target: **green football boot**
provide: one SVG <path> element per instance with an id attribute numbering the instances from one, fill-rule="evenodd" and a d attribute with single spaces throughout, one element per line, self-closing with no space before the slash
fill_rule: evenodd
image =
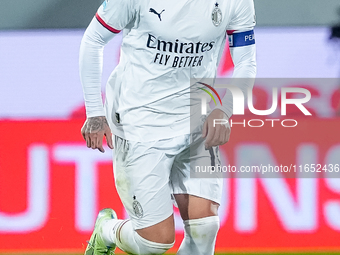
<path id="1" fill-rule="evenodd" d="M 109 247 L 105 245 L 102 236 L 102 226 L 105 221 L 112 219 L 117 219 L 117 215 L 116 215 L 115 211 L 109 208 L 108 208 L 101 210 L 98 214 L 95 224 L 94 229 L 85 251 L 85 255 L 110 255 L 114 254 L 115 249 L 116 245 Z"/>

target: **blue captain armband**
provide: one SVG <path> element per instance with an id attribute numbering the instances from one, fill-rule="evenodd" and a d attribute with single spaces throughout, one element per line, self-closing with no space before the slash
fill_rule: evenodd
<path id="1" fill-rule="evenodd" d="M 254 30 L 249 30 L 251 31 L 242 32 L 236 33 L 238 32 L 233 33 L 232 31 L 230 34 L 228 30 L 228 33 L 229 47 L 239 47 L 251 45 L 255 44 L 255 39 Z"/>

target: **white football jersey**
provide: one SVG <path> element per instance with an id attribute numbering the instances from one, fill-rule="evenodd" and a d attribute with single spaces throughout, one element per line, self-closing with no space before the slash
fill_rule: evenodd
<path id="1" fill-rule="evenodd" d="M 228 30 L 230 47 L 251 47 L 254 43 L 252 32 L 255 23 L 254 0 L 185 0 L 181 1 L 161 0 L 106 0 L 98 10 L 95 21 L 112 33 L 123 31 L 123 38 L 119 63 L 112 73 L 107 83 L 105 107 L 106 116 L 114 134 L 129 140 L 140 141 L 151 141 L 174 137 L 190 133 L 190 78 L 215 78 L 220 57 L 225 45 Z M 247 39 L 236 37 L 232 37 L 238 34 L 246 33 Z M 91 112 L 91 106 L 87 105 L 87 113 Z M 87 78 L 83 77 L 82 82 L 86 83 Z"/>

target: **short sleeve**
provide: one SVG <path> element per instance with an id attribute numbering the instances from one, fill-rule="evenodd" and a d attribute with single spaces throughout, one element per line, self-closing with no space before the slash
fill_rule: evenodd
<path id="1" fill-rule="evenodd" d="M 103 26 L 109 30 L 114 33 L 118 33 L 128 25 L 135 17 L 136 10 L 134 0 L 105 0 L 98 10 L 96 14 L 96 18 Z"/>
<path id="2" fill-rule="evenodd" d="M 256 24 L 256 18 L 255 14 L 254 1 L 252 0 L 235 0 L 234 3 L 235 4 L 233 13 L 232 14 L 231 20 L 227 28 L 228 34 L 231 34 L 236 31 L 239 32 L 248 31 L 253 30 L 253 29 Z"/>

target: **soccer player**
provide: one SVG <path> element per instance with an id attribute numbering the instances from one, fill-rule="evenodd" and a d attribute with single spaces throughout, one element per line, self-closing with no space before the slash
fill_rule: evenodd
<path id="1" fill-rule="evenodd" d="M 254 31 L 255 17 L 253 0 L 220 0 L 214 1 L 200 0 L 166 1 L 144 0 L 106 0 L 100 7 L 84 34 L 80 49 L 80 74 L 83 87 L 87 118 L 81 131 L 88 147 L 104 152 L 102 141 L 105 134 L 109 148 L 115 148 L 115 164 L 114 168 L 115 184 L 123 204 L 129 215 L 129 220 L 119 220 L 112 208 L 100 211 L 85 254 L 109 254 L 117 247 L 130 254 L 163 254 L 173 246 L 175 233 L 172 197 L 176 201 L 185 225 L 185 236 L 177 254 L 213 255 L 219 225 L 218 210 L 221 198 L 222 178 L 190 178 L 190 165 L 205 162 L 213 165 L 218 163 L 218 146 L 226 143 L 229 139 L 230 129 L 228 125 L 213 126 L 213 119 L 228 119 L 232 114 L 232 95 L 228 92 L 224 97 L 220 106 L 216 108 L 205 118 L 201 118 L 201 122 L 194 131 L 190 130 L 190 78 L 214 78 L 223 48 L 228 36 L 231 53 L 235 67 L 233 77 L 254 78 L 256 71 Z M 107 82 L 105 107 L 101 98 L 101 77 L 104 46 L 123 29 L 120 61 Z M 243 91 L 252 86 L 249 82 L 241 85 Z"/>

